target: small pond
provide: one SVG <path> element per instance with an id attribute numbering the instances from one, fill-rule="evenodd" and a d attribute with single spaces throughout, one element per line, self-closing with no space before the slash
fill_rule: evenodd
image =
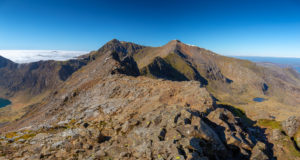
<path id="1" fill-rule="evenodd" d="M 257 97 L 253 98 L 253 101 L 258 102 L 262 102 L 267 100 L 268 99 Z"/>
<path id="2" fill-rule="evenodd" d="M 0 98 L 0 108 L 4 107 L 11 104 L 11 101 L 10 101 L 6 99 Z"/>

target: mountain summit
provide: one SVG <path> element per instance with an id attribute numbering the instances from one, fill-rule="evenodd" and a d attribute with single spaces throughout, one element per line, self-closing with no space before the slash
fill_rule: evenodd
<path id="1" fill-rule="evenodd" d="M 1 96 L 12 101 L 12 105 L 0 109 L 1 123 L 0 155 L 10 159 L 22 158 L 37 159 L 61 159 L 73 157 L 75 159 L 252 159 L 297 158 L 298 139 L 300 135 L 297 131 L 300 121 L 295 114 L 300 111 L 300 79 L 290 69 L 264 67 L 248 61 L 222 56 L 202 48 L 185 44 L 177 40 L 173 40 L 160 47 L 150 47 L 113 39 L 97 50 L 81 56 L 77 59 L 66 61 L 44 61 L 18 65 L 6 59 L 0 57 L 0 82 Z M 253 101 L 260 98 L 261 102 Z"/>

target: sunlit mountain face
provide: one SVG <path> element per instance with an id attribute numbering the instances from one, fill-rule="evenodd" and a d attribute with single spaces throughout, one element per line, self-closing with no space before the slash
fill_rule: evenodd
<path id="1" fill-rule="evenodd" d="M 170 157 L 170 159 L 184 159 L 197 155 L 196 159 L 201 159 L 200 154 L 207 159 L 276 159 L 300 159 L 295 155 L 282 153 L 281 150 L 295 151 L 299 146 L 292 146 L 300 137 L 298 129 L 290 130 L 290 126 L 298 123 L 295 114 L 300 113 L 300 77 L 294 70 L 276 65 L 272 63 L 254 63 L 250 61 L 223 56 L 203 48 L 186 44 L 178 40 L 173 40 L 160 47 L 151 47 L 114 39 L 97 49 L 87 54 L 71 51 L 19 51 L 8 55 L 13 60 L 21 63 L 40 60 L 51 59 L 63 60 L 71 58 L 65 61 L 44 61 L 22 64 L 17 64 L 6 58 L 0 56 L 0 96 L 2 100 L 0 112 L 0 144 L 6 144 L 0 147 L 0 156 L 5 155 L 4 159 L 15 159 L 21 157 L 19 153 L 25 153 L 30 156 L 36 154 L 36 144 L 44 144 L 52 150 L 46 159 L 54 158 L 58 155 L 65 159 L 74 157 L 74 153 L 81 159 L 89 159 L 91 155 L 99 153 L 92 148 L 102 148 L 106 153 L 99 155 L 94 159 L 105 159 L 110 156 L 114 159 L 123 159 L 118 152 L 124 149 L 129 159 L 155 159 L 159 157 Z M 140 157 L 140 147 L 150 149 L 148 158 Z M 44 151 L 38 150 L 38 157 L 45 158 Z M 87 144 L 78 153 L 78 147 L 82 144 Z M 279 134 L 279 138 L 275 141 L 273 133 Z M 149 142 L 148 146 L 144 147 L 144 142 Z M 69 152 L 60 153 L 68 148 Z M 79 55 L 81 58 L 71 59 Z M 40 139 L 41 135 L 48 137 Z M 135 138 L 141 143 L 135 143 Z M 156 146 L 160 146 L 159 153 Z M 60 144 L 71 144 L 66 146 Z"/>
<path id="2" fill-rule="evenodd" d="M 115 159 L 130 160 L 134 159 L 189 160 L 300 160 L 300 0 L 174 0 L 9 0 L 0 0 L 0 160 L 5 159 L 79 159 L 98 160 Z"/>
<path id="3" fill-rule="evenodd" d="M 0 55 L 17 63 L 27 63 L 34 62 L 42 60 L 59 60 L 59 61 L 71 59 L 87 53 L 86 51 L 74 51 L 56 50 L 0 50 Z"/>

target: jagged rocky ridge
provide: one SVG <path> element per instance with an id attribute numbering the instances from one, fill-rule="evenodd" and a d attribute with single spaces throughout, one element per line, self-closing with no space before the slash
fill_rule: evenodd
<path id="1" fill-rule="evenodd" d="M 222 105 L 217 103 L 216 98 L 210 94 L 205 87 L 212 81 L 229 85 L 235 81 L 226 77 L 212 60 L 206 64 L 208 71 L 203 73 L 195 63 L 188 61 L 188 54 L 178 50 L 178 46 L 185 47 L 179 41 L 173 41 L 162 48 L 151 48 L 129 43 L 112 40 L 97 51 L 80 57 L 87 61 L 86 65 L 79 67 L 52 91 L 50 95 L 37 104 L 30 106 L 27 113 L 19 119 L 2 128 L 0 152 L 3 158 L 14 159 L 18 158 L 31 159 L 161 159 L 274 159 L 273 145 L 268 138 L 265 130 L 257 126 L 241 111 L 229 105 Z M 187 79 L 178 79 L 178 74 Z M 161 56 L 152 58 L 148 58 L 156 54 Z M 210 52 L 204 54 L 218 56 Z M 180 67 L 173 62 L 180 62 Z M 152 78 L 140 76 L 145 75 Z"/>
<path id="2" fill-rule="evenodd" d="M 214 105 L 209 93 L 204 88 L 200 88 L 199 82 L 175 82 L 149 79 L 140 77 L 136 78 L 119 75 L 109 75 L 95 84 L 89 89 L 81 91 L 76 91 L 58 101 L 59 104 L 44 113 L 46 120 L 28 126 L 16 132 L 7 133 L 1 143 L 2 154 L 8 158 L 49 159 L 65 158 L 92 159 L 198 159 L 235 159 L 257 157 L 268 159 L 268 155 L 272 157 L 272 151 L 266 147 L 267 142 L 262 131 L 258 128 L 249 126 L 244 120 L 237 117 L 228 110 Z M 252 149 L 259 145 L 259 149 L 252 153 Z"/>
<path id="3" fill-rule="evenodd" d="M 130 73 L 125 73 L 136 76 L 140 75 L 154 78 L 160 78 L 179 81 L 195 80 L 200 82 L 204 86 L 220 101 L 227 104 L 238 106 L 250 113 L 252 118 L 256 119 L 261 119 L 267 117 L 274 117 L 280 121 L 288 118 L 290 114 L 296 111 L 300 112 L 299 107 L 293 107 L 300 105 L 300 82 L 299 75 L 295 74 L 292 70 L 273 67 L 264 67 L 248 61 L 221 56 L 205 49 L 194 46 L 187 45 L 177 40 L 171 41 L 165 45 L 160 47 L 153 47 L 143 46 L 128 42 L 119 41 L 115 39 L 106 44 L 98 50 L 82 56 L 79 59 L 62 62 L 49 61 L 18 65 L 11 62 L 9 63 L 11 67 L 4 67 L 0 68 L 0 74 L 3 75 L 0 79 L 0 89 L 4 91 L 0 93 L 6 98 L 15 97 L 24 98 L 21 96 L 28 94 L 32 97 L 39 95 L 47 96 L 44 92 L 54 91 L 55 87 L 63 83 L 75 72 L 79 69 L 95 60 L 104 53 L 111 52 L 119 62 L 130 64 L 132 66 L 125 66 Z M 253 102 L 253 98 L 260 97 L 268 101 L 260 104 Z M 269 108 L 266 111 L 265 107 Z"/>

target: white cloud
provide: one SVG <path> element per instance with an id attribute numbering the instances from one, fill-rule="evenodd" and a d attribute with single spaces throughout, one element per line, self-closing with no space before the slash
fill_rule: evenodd
<path id="1" fill-rule="evenodd" d="M 75 58 L 81 55 L 89 53 L 85 51 L 73 51 L 53 50 L 0 50 L 0 55 L 17 63 L 25 63 L 34 62 L 42 60 L 59 60 L 61 61 Z"/>

